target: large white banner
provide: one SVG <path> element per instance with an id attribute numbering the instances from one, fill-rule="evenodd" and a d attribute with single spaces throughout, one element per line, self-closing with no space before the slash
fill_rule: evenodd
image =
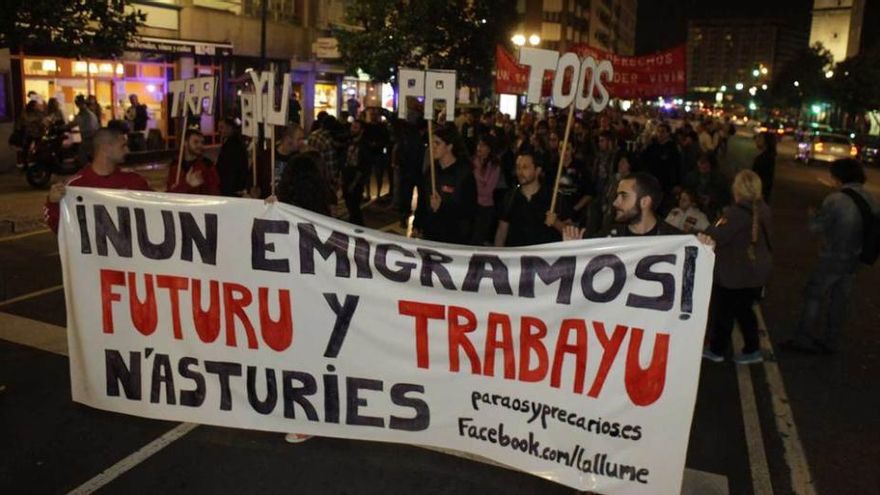
<path id="1" fill-rule="evenodd" d="M 70 187 L 63 201 L 59 239 L 66 297 L 73 400 L 98 408 L 145 417 L 250 429 L 428 445 L 470 452 L 581 490 L 627 494 L 679 493 L 698 381 L 714 254 L 687 236 L 569 242 L 518 249 L 486 249 L 416 241 L 363 229 L 289 206 L 242 199 L 76 188 Z"/>

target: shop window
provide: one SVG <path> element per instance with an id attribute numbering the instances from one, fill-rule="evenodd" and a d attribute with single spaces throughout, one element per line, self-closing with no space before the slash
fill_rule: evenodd
<path id="1" fill-rule="evenodd" d="M 141 76 L 144 78 L 163 78 L 163 65 L 159 64 L 140 64 L 141 72 Z"/>
<path id="2" fill-rule="evenodd" d="M 24 68 L 25 75 L 30 75 L 53 76 L 57 73 L 58 69 L 57 63 L 55 59 L 33 59 L 29 58 L 25 59 Z"/>

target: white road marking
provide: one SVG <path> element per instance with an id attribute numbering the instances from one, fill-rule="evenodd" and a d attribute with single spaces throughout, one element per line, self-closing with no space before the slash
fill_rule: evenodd
<path id="1" fill-rule="evenodd" d="M 0 339 L 65 356 L 68 356 L 68 344 L 66 328 L 6 313 L 0 313 Z"/>
<path id="2" fill-rule="evenodd" d="M 816 495 L 816 490 L 805 453 L 799 435 L 779 367 L 775 360 L 767 360 L 763 362 L 777 428 L 783 444 L 785 462 L 790 467 L 791 484 L 793 492 L 799 495 Z M 765 330 L 760 333 L 761 347 L 766 356 L 773 356 L 773 348 L 766 331 L 767 327 L 759 304 L 756 311 L 760 329 Z"/>
<path id="3" fill-rule="evenodd" d="M 20 302 L 47 294 L 63 289 L 63 285 L 57 285 L 48 288 L 26 294 L 2 301 L 0 301 L 0 308 L 19 302 Z"/>
<path id="4" fill-rule="evenodd" d="M 736 364 L 736 370 L 744 427 L 753 491 L 754 495 L 772 495 L 773 491 L 762 433 L 753 384 L 749 365 Z M 733 345 L 735 354 L 743 348 L 743 341 L 738 324 L 733 333 Z"/>
<path id="5" fill-rule="evenodd" d="M 0 339 L 65 356 L 69 355 L 66 328 L 10 314 L 0 313 Z M 182 423 L 115 464 L 106 470 L 70 492 L 72 494 L 89 494 L 101 488 L 196 428 L 198 424 Z"/>
<path id="6" fill-rule="evenodd" d="M 182 423 L 115 464 L 90 480 L 71 491 L 67 495 L 85 495 L 93 493 L 127 472 L 199 426 L 192 423 Z"/>

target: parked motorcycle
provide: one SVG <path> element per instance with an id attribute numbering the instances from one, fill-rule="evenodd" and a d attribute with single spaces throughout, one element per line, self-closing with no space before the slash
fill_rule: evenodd
<path id="1" fill-rule="evenodd" d="M 26 165 L 25 174 L 27 182 L 34 188 L 44 188 L 49 185 L 53 174 L 64 175 L 69 175 L 78 171 L 85 164 L 79 163 L 78 154 L 80 143 L 72 141 L 68 126 L 61 124 L 57 124 L 50 127 L 41 139 L 36 143 L 31 160 Z"/>

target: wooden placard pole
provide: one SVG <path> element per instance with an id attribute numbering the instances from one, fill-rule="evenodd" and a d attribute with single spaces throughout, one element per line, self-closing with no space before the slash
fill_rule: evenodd
<path id="1" fill-rule="evenodd" d="M 187 127 L 186 122 L 186 117 L 185 113 L 181 120 L 181 131 L 179 145 L 179 152 L 177 164 L 176 176 L 174 185 L 180 184 L 183 156 L 184 156 L 185 139 Z"/>
<path id="2" fill-rule="evenodd" d="M 428 141 L 430 166 L 431 178 L 432 195 L 437 195 L 436 182 L 436 173 L 434 159 L 433 132 L 433 119 L 428 119 Z"/>
<path id="3" fill-rule="evenodd" d="M 555 213 L 555 209 L 559 186 L 565 158 L 565 153 L 567 149 L 569 141 L 570 131 L 572 126 L 573 118 L 575 111 L 575 105 L 573 104 L 569 106 L 569 111 L 566 124 L 562 146 L 562 151 L 560 154 L 557 172 L 554 185 L 553 193 L 551 201 L 550 211 Z"/>
<path id="4" fill-rule="evenodd" d="M 251 157 L 252 179 L 252 186 L 251 190 L 254 191 L 257 186 L 257 148 L 259 144 L 257 137 L 252 137 L 251 150 Z"/>
<path id="5" fill-rule="evenodd" d="M 275 196 L 276 192 L 276 179 L 275 156 L 276 152 L 275 147 L 275 126 L 269 126 L 270 140 L 270 164 L 271 196 Z"/>

